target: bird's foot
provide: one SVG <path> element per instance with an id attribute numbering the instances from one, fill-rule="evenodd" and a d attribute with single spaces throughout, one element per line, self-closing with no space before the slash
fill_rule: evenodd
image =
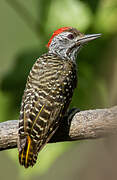
<path id="1" fill-rule="evenodd" d="M 68 124 L 70 124 L 73 118 L 76 113 L 80 112 L 80 109 L 78 108 L 73 107 L 75 108 L 70 109 L 67 114 L 66 117 L 67 115 Z"/>

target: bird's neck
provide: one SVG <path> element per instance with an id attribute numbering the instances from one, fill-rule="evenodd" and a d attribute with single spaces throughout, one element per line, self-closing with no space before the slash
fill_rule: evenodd
<path id="1" fill-rule="evenodd" d="M 75 51 L 71 52 L 68 51 L 70 50 L 63 48 L 64 49 L 60 48 L 62 49 L 59 48 L 57 49 L 50 49 L 49 52 L 50 53 L 54 54 L 58 56 L 62 59 L 67 59 L 73 62 L 74 64 L 76 61 L 77 53 Z"/>

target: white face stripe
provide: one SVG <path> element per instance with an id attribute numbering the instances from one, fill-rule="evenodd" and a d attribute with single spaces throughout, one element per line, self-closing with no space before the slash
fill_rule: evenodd
<path id="1" fill-rule="evenodd" d="M 73 33 L 69 32 L 65 32 L 67 31 L 63 32 L 57 35 L 53 38 L 51 43 L 49 47 L 49 53 L 53 53 L 58 55 L 63 59 L 69 59 L 73 61 L 75 61 L 77 53 L 78 53 L 79 47 L 77 47 L 73 49 L 70 48 L 74 45 L 75 45 L 76 41 L 76 38 L 72 39 L 72 40 L 68 38 L 68 35 Z M 71 51 L 68 50 L 71 49 Z M 68 51 L 69 53 L 69 54 L 67 53 Z"/>
<path id="2" fill-rule="evenodd" d="M 60 43 L 61 45 L 61 43 L 63 44 L 67 44 L 67 42 L 72 41 L 67 38 L 67 36 L 72 33 L 70 32 L 65 32 L 67 31 L 63 32 L 57 35 L 53 38 L 49 47 L 49 51 L 53 46 L 54 44 L 55 46 L 55 43 L 59 41 Z"/>

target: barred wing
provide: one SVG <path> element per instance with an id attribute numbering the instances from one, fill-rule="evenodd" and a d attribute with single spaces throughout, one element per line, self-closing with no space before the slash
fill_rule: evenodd
<path id="1" fill-rule="evenodd" d="M 75 89 L 76 83 L 76 72 L 72 70 L 74 70 L 72 62 L 65 62 L 56 56 L 52 60 L 51 55 L 48 54 L 43 57 L 39 58 L 33 67 L 29 75 L 27 83 L 22 102 L 21 110 L 20 114 L 19 133 L 19 157 L 20 163 L 26 167 L 33 165 L 36 161 L 39 150 L 43 147 L 45 143 L 47 143 L 50 138 L 54 133 L 67 109 L 71 99 L 73 92 L 74 87 Z"/>

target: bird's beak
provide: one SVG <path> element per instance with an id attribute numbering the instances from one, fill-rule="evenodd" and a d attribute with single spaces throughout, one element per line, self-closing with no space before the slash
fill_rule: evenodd
<path id="1" fill-rule="evenodd" d="M 96 39 L 102 36 L 100 35 L 102 34 L 88 34 L 90 35 L 85 35 L 77 40 L 78 43 L 82 45 L 88 42 Z"/>

